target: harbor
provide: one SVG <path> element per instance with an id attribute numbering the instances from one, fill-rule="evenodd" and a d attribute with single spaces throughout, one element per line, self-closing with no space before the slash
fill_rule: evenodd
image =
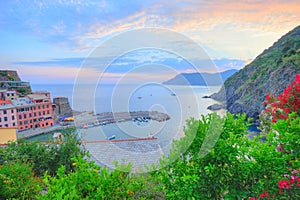
<path id="1" fill-rule="evenodd" d="M 109 112 L 101 113 L 97 114 L 93 114 L 93 112 L 81 112 L 74 116 L 74 121 L 57 121 L 57 123 L 51 127 L 30 129 L 22 131 L 18 131 L 17 136 L 19 138 L 28 138 L 47 133 L 62 130 L 68 128 L 86 129 L 98 126 L 102 126 L 110 124 L 120 123 L 128 121 L 131 121 L 139 125 L 144 122 L 149 122 L 147 121 L 153 120 L 159 122 L 167 121 L 171 117 L 167 114 L 156 111 L 135 111 L 133 112 L 115 112 L 117 113 Z"/>

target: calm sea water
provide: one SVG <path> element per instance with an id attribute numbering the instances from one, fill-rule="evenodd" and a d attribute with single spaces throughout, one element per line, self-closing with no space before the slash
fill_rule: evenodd
<path id="1" fill-rule="evenodd" d="M 169 151 L 173 139 L 177 139 L 183 135 L 183 128 L 187 119 L 191 117 L 198 118 L 202 115 L 211 112 L 205 108 L 216 102 L 210 99 L 201 98 L 204 96 L 212 94 L 220 89 L 220 87 L 188 86 L 168 86 L 156 84 L 147 84 L 142 86 L 128 85 L 99 85 L 95 87 L 88 85 L 76 87 L 72 85 L 32 85 L 33 91 L 44 90 L 51 92 L 51 97 L 63 96 L 68 97 L 71 104 L 74 110 L 85 111 L 94 111 L 94 113 L 109 112 L 137 111 L 142 110 L 154 110 L 166 113 L 172 118 L 165 122 L 161 122 L 151 121 L 138 124 L 135 122 L 125 122 L 86 129 L 77 129 L 84 140 L 96 140 L 105 139 L 112 135 L 116 135 L 116 139 L 121 139 L 139 137 L 147 137 L 151 134 L 158 138 L 158 140 L 164 151 Z M 50 135 L 45 135 L 32 138 L 39 140 L 47 140 Z"/>

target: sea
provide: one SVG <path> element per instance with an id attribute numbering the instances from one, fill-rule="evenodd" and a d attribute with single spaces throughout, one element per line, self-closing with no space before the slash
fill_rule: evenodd
<path id="1" fill-rule="evenodd" d="M 205 96 L 211 95 L 219 90 L 221 86 L 180 86 L 149 83 L 150 84 L 138 85 L 131 84 L 115 85 L 106 84 L 100 85 L 84 85 L 60 84 L 32 84 L 32 91 L 49 91 L 52 98 L 57 97 L 68 97 L 71 107 L 77 111 L 90 111 L 96 114 L 107 112 L 153 111 L 157 111 L 165 113 L 170 116 L 170 120 L 163 122 L 159 122 L 151 120 L 147 122 L 138 122 L 130 121 L 111 124 L 104 126 L 93 127 L 86 129 L 77 129 L 80 136 L 83 141 L 89 141 L 106 139 L 107 137 L 114 136 L 118 139 L 137 138 L 153 136 L 156 137 L 163 151 L 168 152 L 174 139 L 178 139 L 183 136 L 186 124 L 186 120 L 192 118 L 199 119 L 201 115 L 205 115 L 211 112 L 207 107 L 217 102 L 209 98 L 202 98 Z M 30 138 L 33 140 L 39 140 L 44 141 L 51 138 L 51 133 Z"/>

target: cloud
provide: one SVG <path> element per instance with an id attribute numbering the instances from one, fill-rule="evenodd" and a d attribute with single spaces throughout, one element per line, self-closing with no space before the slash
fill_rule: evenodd
<path id="1" fill-rule="evenodd" d="M 0 18 L 1 30 L 16 32 L 22 35 L 27 35 L 43 42 L 49 43 L 61 50 L 76 52 L 88 52 L 104 41 L 120 33 L 130 30 L 147 27 L 167 28 L 186 35 L 205 47 L 209 54 L 216 59 L 224 57 L 246 59 L 252 58 L 270 45 L 283 34 L 300 24 L 300 8 L 298 0 L 287 1 L 277 0 L 273 1 L 269 0 L 263 1 L 258 0 L 240 1 L 227 0 L 213 1 L 198 0 L 174 1 L 153 0 L 137 1 L 86 1 L 76 0 L 72 1 L 56 0 L 52 1 L 4 1 L 0 3 Z"/>

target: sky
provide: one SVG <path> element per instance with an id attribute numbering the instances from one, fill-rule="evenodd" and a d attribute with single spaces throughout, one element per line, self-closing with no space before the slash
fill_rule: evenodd
<path id="1" fill-rule="evenodd" d="M 124 1 L 110 0 L 95 1 L 89 0 L 54 0 L 50 1 L 24 0 L 12 0 L 8 1 L 0 1 L 0 63 L 1 69 L 16 69 L 23 80 L 36 84 L 73 83 L 81 76 L 87 79 L 103 76 L 105 82 L 116 81 L 123 77 L 133 81 L 141 78 L 150 77 L 155 81 L 162 81 L 182 72 L 206 71 L 207 72 L 222 71 L 232 68 L 239 69 L 248 63 L 282 36 L 300 24 L 300 11 L 299 0 L 243 0 L 238 2 L 229 0 L 220 0 L 216 1 L 202 0 L 169 1 L 159 0 L 128 0 Z M 195 68 L 189 59 L 195 59 L 198 52 L 211 60 L 215 66 Z M 126 52 L 117 51 L 125 46 L 131 47 L 137 42 L 146 41 L 147 45 L 138 49 L 130 49 Z M 113 54 L 120 53 L 117 58 L 103 57 L 95 54 L 99 48 Z M 173 41 L 171 50 L 175 45 L 178 51 L 169 51 L 156 46 L 166 47 L 166 41 Z M 154 37 L 160 36 L 162 46 L 158 43 L 150 49 Z M 205 53 L 197 51 L 191 48 L 194 41 Z M 86 61 L 93 56 L 93 66 L 87 66 Z M 147 68 L 150 64 L 161 65 L 161 69 L 156 66 L 154 72 L 151 67 Z M 143 31 L 136 35 L 135 30 L 151 29 L 148 33 Z M 98 67 L 110 60 L 110 65 L 105 68 Z M 194 57 L 184 53 L 188 51 L 193 52 Z M 185 43 L 176 39 L 186 37 Z M 127 33 L 128 40 L 122 36 Z M 135 70 L 141 66 L 144 70 Z M 168 35 L 177 36 L 170 39 Z M 150 35 L 151 30 L 156 36 Z M 166 33 L 161 37 L 160 32 Z M 117 38 L 124 38 L 121 42 Z M 149 41 L 143 40 L 146 36 Z"/>

